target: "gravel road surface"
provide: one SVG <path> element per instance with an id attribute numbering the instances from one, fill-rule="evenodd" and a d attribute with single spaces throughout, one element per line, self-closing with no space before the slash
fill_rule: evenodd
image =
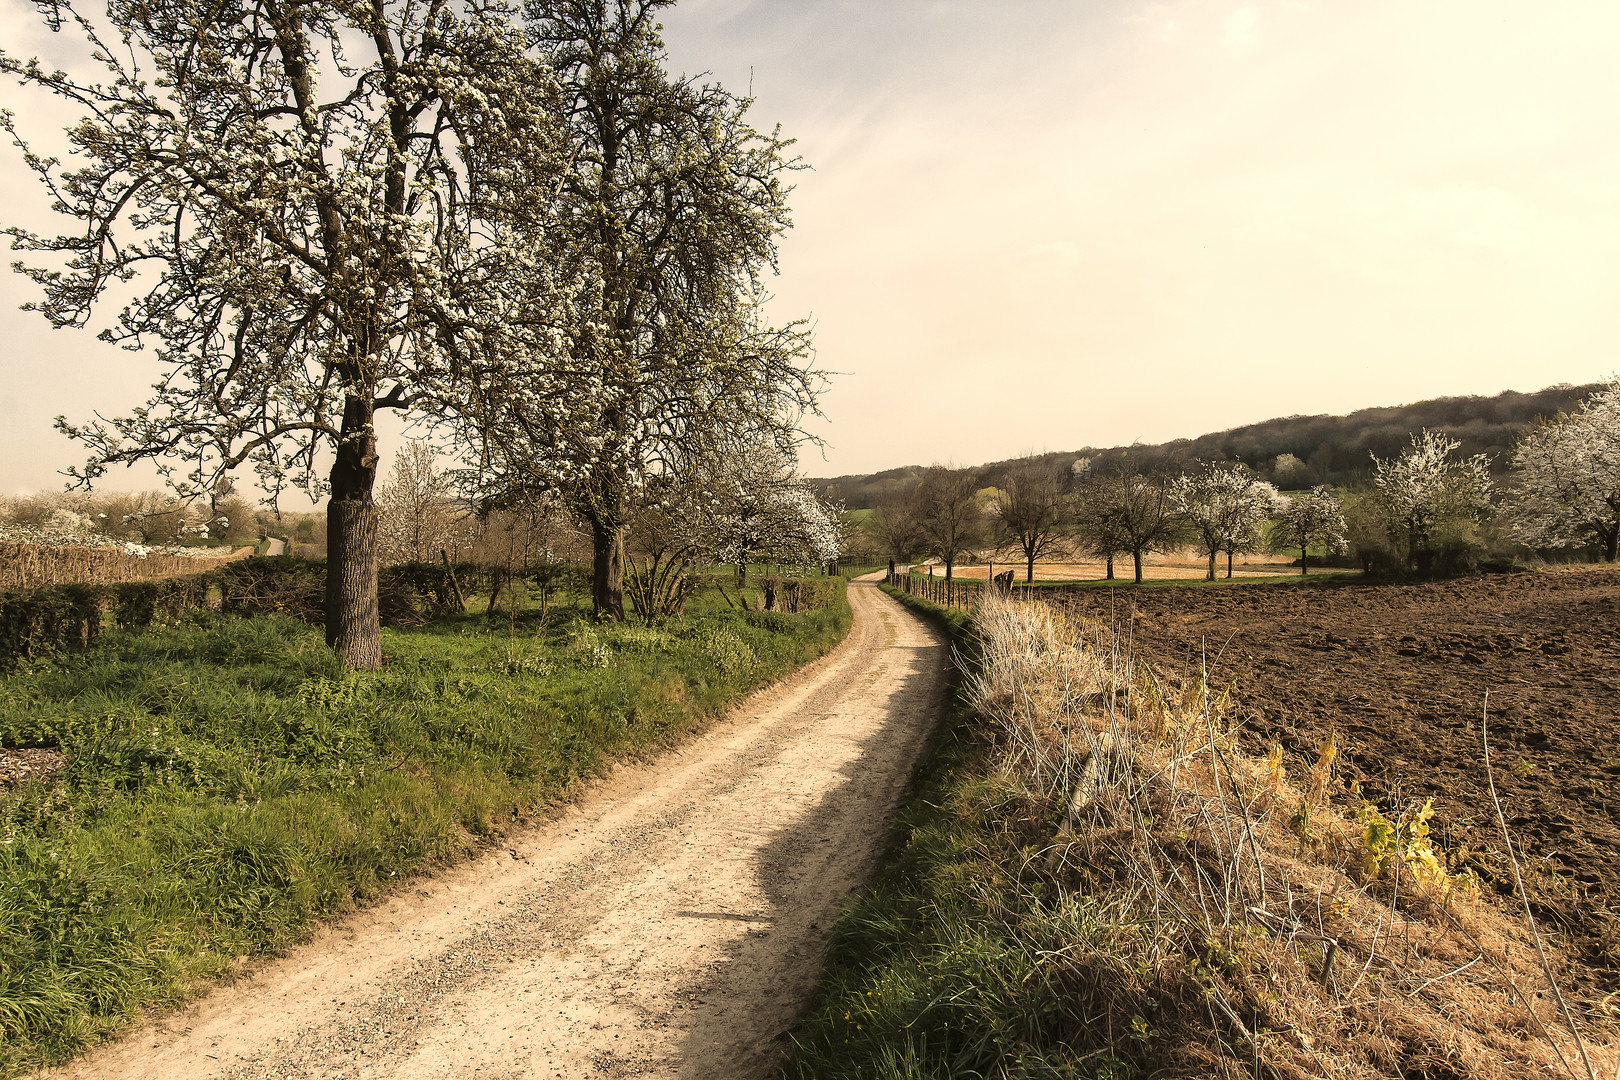
<path id="1" fill-rule="evenodd" d="M 554 821 L 510 834 L 502 848 L 430 879 L 319 933 L 311 943 L 53 1075 L 98 1080 L 184 1077 L 228 1080 L 619 1077 L 745 1078 L 769 1076 L 814 988 L 828 930 L 848 896 L 869 875 L 913 764 L 940 712 L 947 649 L 938 634 L 867 582 L 849 588 L 855 623 L 849 637 L 827 657 L 745 703 L 702 735 L 650 763 L 620 767 Z"/>

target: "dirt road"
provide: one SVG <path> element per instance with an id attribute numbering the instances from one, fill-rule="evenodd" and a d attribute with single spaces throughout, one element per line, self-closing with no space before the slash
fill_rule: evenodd
<path id="1" fill-rule="evenodd" d="M 509 837 L 510 847 L 429 880 L 321 934 L 309 945 L 55 1075 L 104 1080 L 143 1078 L 576 1078 L 610 1076 L 740 1078 L 768 1076 L 815 984 L 826 934 L 846 897 L 871 869 L 889 819 L 940 706 L 946 648 L 933 630 L 867 583 L 849 589 L 856 620 L 848 639 L 826 658 L 753 700 L 704 735 L 653 763 L 619 769 L 557 821 Z"/>

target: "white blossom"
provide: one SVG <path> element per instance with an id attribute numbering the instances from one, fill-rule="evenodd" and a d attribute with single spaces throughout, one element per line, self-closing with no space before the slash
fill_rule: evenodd
<path id="1" fill-rule="evenodd" d="M 1397 535 L 1392 537 L 1415 569 L 1427 569 L 1442 543 L 1466 541 L 1489 510 L 1492 485 L 1487 460 L 1482 453 L 1465 458 L 1454 457 L 1461 443 L 1443 434 L 1426 429 L 1412 438 L 1410 447 L 1396 459 L 1386 460 L 1375 457 L 1374 488 L 1386 518 Z"/>
<path id="2" fill-rule="evenodd" d="M 1609 561 L 1615 561 L 1620 543 L 1620 378 L 1612 378 L 1573 411 L 1533 425 L 1514 449 L 1509 497 L 1513 534 L 1525 544 L 1560 548 L 1594 543 Z"/>
<path id="3" fill-rule="evenodd" d="M 1254 476 L 1241 466 L 1208 465 L 1200 470 L 1177 477 L 1171 482 L 1171 492 L 1177 509 L 1197 538 L 1208 559 L 1207 577 L 1214 580 L 1216 555 L 1226 551 L 1229 559 L 1237 553 L 1260 550 L 1264 541 L 1264 526 L 1282 505 L 1280 494 L 1275 486 Z"/>

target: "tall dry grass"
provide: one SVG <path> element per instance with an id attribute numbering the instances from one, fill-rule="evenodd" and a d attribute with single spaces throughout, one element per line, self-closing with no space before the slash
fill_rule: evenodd
<path id="1" fill-rule="evenodd" d="M 123 546 L 91 546 L 44 544 L 0 540 L 0 591 L 79 583 L 102 584 L 157 580 L 199 573 L 252 555 L 252 547 L 203 549 L 196 555 L 180 555 L 154 551 L 141 555 L 132 553 Z"/>
<path id="2" fill-rule="evenodd" d="M 966 688 L 972 706 L 987 725 L 1004 804 L 1022 808 L 997 828 L 1025 831 L 1021 866 L 1007 878 L 1011 935 L 1041 934 L 1042 915 L 1090 905 L 1088 937 L 1042 953 L 1095 1016 L 1122 1031 L 1110 1057 L 1150 1065 L 1168 1075 L 1370 1078 L 1400 1075 L 1495 1079 L 1533 1075 L 1620 1076 L 1620 1054 L 1610 1016 L 1583 1014 L 1590 1066 L 1556 1006 L 1548 983 L 1567 956 L 1544 966 L 1524 925 L 1481 896 L 1470 875 L 1454 873 L 1428 837 L 1429 806 L 1406 808 L 1390 819 L 1369 804 L 1353 819 L 1332 806 L 1332 746 L 1305 770 L 1287 768 L 1279 751 L 1261 760 L 1240 750 L 1231 696 L 1202 671 L 1174 684 L 1135 661 L 1111 627 L 991 594 L 974 615 L 982 654 Z M 1028 843 L 1044 822 L 1057 824 L 1043 843 Z"/>

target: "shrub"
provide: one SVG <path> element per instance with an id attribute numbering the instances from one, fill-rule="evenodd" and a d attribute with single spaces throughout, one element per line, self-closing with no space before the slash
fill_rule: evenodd
<path id="1" fill-rule="evenodd" d="M 773 576 L 761 578 L 758 583 L 762 593 L 764 610 L 794 613 L 825 608 L 833 605 L 838 599 L 838 583 L 840 579 L 835 577 L 794 578 Z"/>
<path id="2" fill-rule="evenodd" d="M 94 643 L 101 631 L 101 614 L 105 591 L 99 586 L 79 584 L 54 586 L 20 592 L 0 594 L 0 671 L 22 660 L 32 660 L 62 649 L 85 648 Z"/>

